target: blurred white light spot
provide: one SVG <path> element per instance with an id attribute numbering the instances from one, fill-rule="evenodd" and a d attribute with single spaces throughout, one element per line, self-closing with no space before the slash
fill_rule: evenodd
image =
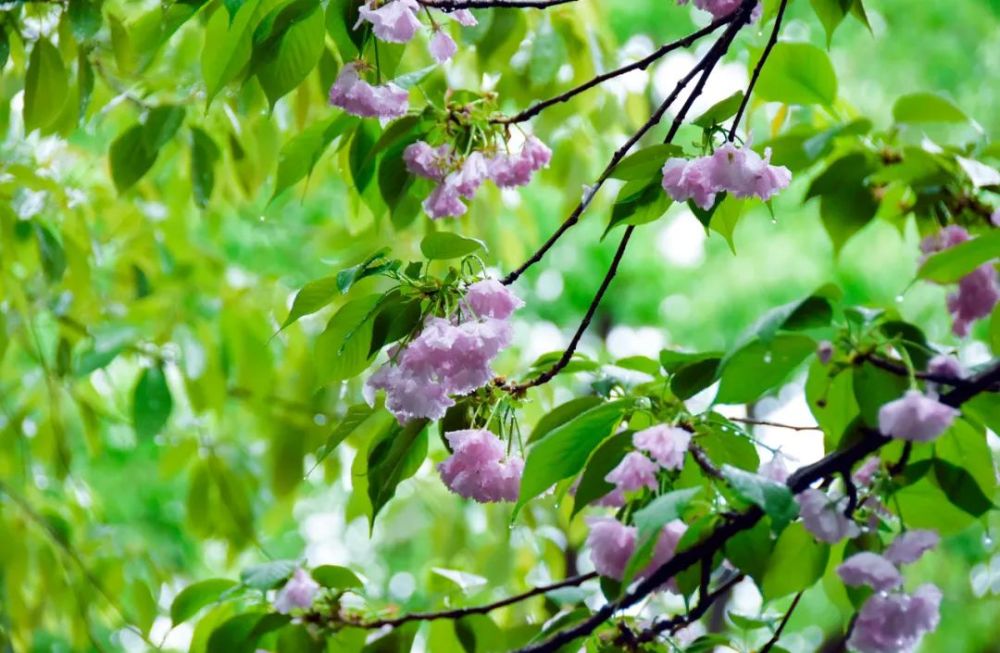
<path id="1" fill-rule="evenodd" d="M 416 588 L 416 583 L 414 578 L 409 572 L 398 572 L 392 576 L 389 582 L 389 592 L 396 600 L 405 601 L 411 597 Z"/>
<path id="2" fill-rule="evenodd" d="M 704 244 L 707 237 L 703 226 L 697 219 L 690 210 L 685 209 L 659 231 L 656 238 L 657 248 L 661 255 L 671 264 L 680 267 L 695 267 L 703 261 L 705 255 Z"/>
<path id="3" fill-rule="evenodd" d="M 556 299 L 561 296 L 564 288 L 563 276 L 559 271 L 549 268 L 540 274 L 536 283 L 536 293 L 539 299 L 546 301 L 551 301 Z"/>
<path id="4" fill-rule="evenodd" d="M 627 326 L 615 326 L 609 333 L 606 340 L 606 345 L 609 352 L 613 357 L 618 358 L 637 355 L 654 356 L 664 347 L 664 339 L 662 334 L 659 330 L 649 327 L 632 328 Z"/>

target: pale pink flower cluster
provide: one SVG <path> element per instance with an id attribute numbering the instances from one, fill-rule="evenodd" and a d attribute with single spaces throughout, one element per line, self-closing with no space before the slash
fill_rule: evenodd
<path id="1" fill-rule="evenodd" d="M 958 380 L 966 377 L 966 371 L 959 361 L 955 357 L 944 354 L 937 354 L 928 361 L 927 371 L 937 376 Z"/>
<path id="2" fill-rule="evenodd" d="M 953 332 L 958 336 L 966 336 L 972 323 L 979 319 L 989 316 L 1000 299 L 1000 284 L 992 262 L 986 262 L 959 280 L 957 291 L 947 296 L 947 307 L 953 318 Z M 929 236 L 922 241 L 920 247 L 923 253 L 927 255 L 953 247 L 970 239 L 968 232 L 960 226 L 952 225 L 942 229 L 939 233 Z"/>
<path id="3" fill-rule="evenodd" d="M 785 483 L 790 475 L 790 471 L 785 463 L 785 458 L 780 452 L 776 452 L 769 461 L 760 465 L 757 474 L 778 483 Z"/>
<path id="4" fill-rule="evenodd" d="M 791 172 L 785 166 L 774 166 L 770 164 L 771 151 L 767 149 L 763 158 L 750 148 L 736 148 L 732 143 L 726 143 L 712 154 L 696 159 L 672 158 L 667 160 L 662 169 L 662 187 L 673 200 L 681 202 L 690 200 L 703 209 L 708 210 L 713 206 L 719 193 L 726 192 L 737 198 L 743 199 L 753 197 L 766 201 L 788 186 L 791 180 Z"/>
<path id="5" fill-rule="evenodd" d="M 743 0 L 694 0 L 694 5 L 701 10 L 708 11 L 716 19 L 722 18 L 731 14 L 742 4 Z M 759 2 L 754 8 L 751 17 L 751 21 L 756 21 L 760 18 L 762 11 L 762 6 Z M 686 5 L 690 0 L 678 0 L 678 5 Z"/>
<path id="6" fill-rule="evenodd" d="M 625 493 L 637 491 L 644 487 L 656 492 L 658 488 L 657 474 L 660 468 L 671 470 L 678 470 L 683 466 L 685 454 L 689 447 L 691 434 L 682 429 L 665 425 L 657 425 L 635 433 L 632 439 L 633 445 L 641 451 L 630 451 L 615 468 L 605 476 L 605 480 L 615 485 L 615 489 L 600 499 L 598 503 L 603 506 L 620 507 L 625 504 Z"/>
<path id="7" fill-rule="evenodd" d="M 386 407 L 402 424 L 417 418 L 440 419 L 455 402 L 450 395 L 464 395 L 485 385 L 493 376 L 491 365 L 494 358 L 511 342 L 512 328 L 508 319 L 513 311 L 524 304 L 504 286 L 495 280 L 483 280 L 469 286 L 460 314 L 448 319 L 432 317 L 425 322 L 423 331 L 406 346 L 394 352 L 394 357 L 371 376 L 365 386 L 366 397 L 373 402 L 375 390 L 386 390 Z"/>
<path id="8" fill-rule="evenodd" d="M 528 184 L 534 172 L 548 165 L 551 158 L 551 150 L 535 136 L 529 136 L 517 154 L 497 153 L 488 158 L 477 150 L 464 157 L 458 156 L 447 143 L 434 148 L 422 140 L 410 145 L 404 150 L 403 158 L 408 170 L 414 175 L 436 181 L 437 185 L 423 203 L 424 210 L 431 218 L 456 217 L 466 214 L 467 207 L 462 200 L 471 200 L 486 178 L 491 180 L 498 186 L 503 188 Z"/>
<path id="9" fill-rule="evenodd" d="M 407 113 L 409 92 L 391 82 L 374 87 L 359 76 L 357 63 L 347 63 L 341 70 L 329 93 L 329 101 L 331 105 L 336 106 L 353 115 L 361 117 L 375 117 L 388 120 L 401 117 Z"/>
<path id="10" fill-rule="evenodd" d="M 623 580 L 628 563 L 635 550 L 637 534 L 636 527 L 625 525 L 611 517 L 597 517 L 586 520 L 590 528 L 586 541 L 596 572 L 602 576 L 619 581 Z M 673 520 L 664 526 L 657 540 L 652 560 L 635 578 L 640 579 L 650 575 L 673 558 L 679 541 L 688 528 L 681 520 Z M 664 586 L 672 591 L 676 591 L 676 583 L 672 579 Z"/>
<path id="11" fill-rule="evenodd" d="M 308 572 L 298 567 L 286 583 L 277 593 L 273 602 L 274 609 L 281 614 L 288 614 L 294 609 L 307 609 L 311 607 L 320 588 L 319 584 L 314 580 Z"/>
<path id="12" fill-rule="evenodd" d="M 884 556 L 871 552 L 864 552 L 853 555 L 836 569 L 845 584 L 853 586 L 868 585 L 877 592 L 866 601 L 859 613 L 848 646 L 860 653 L 896 653 L 912 651 L 919 643 L 925 633 L 932 631 L 937 627 L 941 594 L 937 587 L 926 583 L 911 594 L 902 593 L 903 579 L 898 566 L 914 562 L 940 542 L 937 533 L 927 530 L 913 530 L 899 536 L 889 548 Z"/>
<path id="13" fill-rule="evenodd" d="M 855 522 L 844 514 L 846 507 L 846 497 L 832 498 L 825 493 L 817 489 L 810 488 L 797 495 L 796 499 L 800 508 L 800 515 L 807 530 L 818 540 L 832 544 L 846 538 L 851 539 L 859 535 L 860 530 Z"/>
<path id="14" fill-rule="evenodd" d="M 447 432 L 445 436 L 452 450 L 452 455 L 437 467 L 443 482 L 451 491 L 463 497 L 483 503 L 517 500 L 524 463 L 520 456 L 506 456 L 503 444 L 498 437 L 488 430 L 475 429 Z"/>
<path id="15" fill-rule="evenodd" d="M 884 435 L 908 441 L 923 442 L 934 440 L 950 427 L 959 412 L 952 408 L 916 390 L 909 390 L 899 399 L 887 403 L 880 408 L 878 416 L 880 432 Z"/>
<path id="16" fill-rule="evenodd" d="M 359 10 L 359 20 L 353 28 L 357 29 L 364 22 L 370 23 L 375 37 L 383 41 L 395 43 L 407 43 L 412 39 L 421 25 L 417 15 L 421 5 L 415 0 L 368 0 Z M 453 38 L 439 26 L 435 26 L 429 49 L 431 54 L 438 63 L 446 62 L 458 50 Z M 450 14 L 457 22 L 464 26 L 474 26 L 478 23 L 469 10 L 457 10 Z"/>

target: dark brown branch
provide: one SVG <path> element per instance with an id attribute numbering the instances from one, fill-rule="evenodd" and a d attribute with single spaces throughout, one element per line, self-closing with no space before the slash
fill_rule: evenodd
<path id="1" fill-rule="evenodd" d="M 777 43 L 785 11 L 789 0 L 781 0 L 770 37 L 754 70 L 746 92 L 734 117 L 728 137 L 728 141 L 734 141 L 737 130 L 762 71 L 771 52 Z"/>
<path id="2" fill-rule="evenodd" d="M 860 355 L 857 360 L 868 362 L 878 368 L 896 375 L 906 377 L 910 377 L 910 371 L 905 365 L 880 357 L 872 353 Z M 966 383 L 967 380 L 948 375 L 944 375 L 925 372 L 914 371 L 913 376 L 918 379 L 952 387 L 958 387 Z"/>
<path id="3" fill-rule="evenodd" d="M 604 606 L 587 619 L 554 635 L 545 641 L 519 649 L 518 653 L 550 653 L 570 642 L 590 634 L 619 611 L 636 604 L 679 573 L 696 564 L 706 556 L 720 551 L 731 537 L 754 526 L 765 514 L 759 507 L 753 506 L 743 512 L 727 515 L 724 522 L 697 546 L 680 552 L 619 599 Z M 835 452 L 811 465 L 800 468 L 789 477 L 787 485 L 792 492 L 798 494 L 819 480 L 827 479 L 851 467 L 892 440 L 870 429 L 866 437 L 849 448 Z M 957 408 L 976 395 L 991 388 L 1000 381 L 1000 359 L 986 370 L 969 379 L 967 385 L 949 392 L 940 399 L 942 403 Z"/>
<path id="4" fill-rule="evenodd" d="M 689 451 L 695 461 L 707 476 L 718 479 L 723 479 L 721 471 L 716 467 L 702 447 L 692 442 L 689 446 Z"/>
<path id="5" fill-rule="evenodd" d="M 434 612 L 413 613 L 390 619 L 381 619 L 363 622 L 345 622 L 354 627 L 369 629 L 377 629 L 385 627 L 397 627 L 407 623 L 419 621 L 430 621 L 442 619 L 459 619 L 466 616 L 478 614 L 486 614 L 490 612 L 558 589 L 579 585 L 598 576 L 595 571 L 569 578 L 549 585 L 536 587 L 526 592 L 491 603 L 482 605 Z M 326 619 L 324 615 L 317 615 L 312 618 L 321 621 Z"/>
<path id="6" fill-rule="evenodd" d="M 723 583 L 714 591 L 705 595 L 694 608 L 690 611 L 656 623 L 639 633 L 635 640 L 640 643 L 649 642 L 665 632 L 673 634 L 682 628 L 695 622 L 701 618 L 718 599 L 726 594 L 738 583 L 744 579 L 744 574 L 737 574 Z"/>
<path id="7" fill-rule="evenodd" d="M 463 9 L 508 8 L 533 8 L 542 9 L 563 4 L 567 4 L 577 0 L 417 0 L 421 5 L 428 8 L 436 9 L 448 12 Z"/>
<path id="8" fill-rule="evenodd" d="M 762 647 L 758 653 L 768 653 L 778 642 L 792 614 L 797 607 L 804 592 L 799 592 L 794 598 L 789 608 L 782 619 L 778 627 L 769 641 Z"/>
<path id="9" fill-rule="evenodd" d="M 722 26 L 732 21 L 732 15 L 717 20 L 684 38 L 662 46 L 644 58 L 632 63 L 599 75 L 588 81 L 561 94 L 537 103 L 513 116 L 494 119 L 494 123 L 509 124 L 523 122 L 539 114 L 548 107 L 567 101 L 579 94 L 615 77 L 637 70 L 644 70 L 651 64 L 672 51 L 682 48 L 689 47 L 698 40 L 712 33 Z"/>

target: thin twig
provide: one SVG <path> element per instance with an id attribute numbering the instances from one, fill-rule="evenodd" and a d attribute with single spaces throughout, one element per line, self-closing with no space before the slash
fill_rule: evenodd
<path id="1" fill-rule="evenodd" d="M 726 417 L 730 421 L 753 426 L 765 426 L 796 431 L 822 431 L 823 429 L 818 426 L 802 426 L 792 425 L 766 420 L 746 418 Z"/>
<path id="2" fill-rule="evenodd" d="M 681 39 L 662 46 L 647 56 L 630 64 L 618 68 L 602 74 L 561 94 L 537 103 L 513 116 L 495 118 L 493 122 L 501 124 L 510 124 L 523 122 L 539 114 L 547 108 L 559 103 L 565 102 L 579 94 L 615 77 L 637 70 L 644 70 L 651 64 L 670 52 L 682 48 L 689 47 L 698 40 L 712 33 L 722 26 L 732 21 L 732 15 L 718 19 L 705 27 Z"/>
<path id="3" fill-rule="evenodd" d="M 385 627 L 397 627 L 407 623 L 419 621 L 432 621 L 442 619 L 459 619 L 466 616 L 478 614 L 484 614 L 559 589 L 578 585 L 597 577 L 596 571 L 569 578 L 549 585 L 536 587 L 526 592 L 491 603 L 482 605 L 434 612 L 414 613 L 391 619 L 380 619 L 363 622 L 344 622 L 354 627 L 368 629 L 379 629 Z M 319 615 L 319 619 L 325 619 L 324 615 Z M 313 621 L 318 617 L 312 616 Z"/>
<path id="4" fill-rule="evenodd" d="M 770 37 L 754 70 L 746 92 L 735 115 L 728 137 L 729 142 L 735 141 L 736 132 L 747 107 L 753 91 L 765 64 L 771 52 L 777 43 L 779 34 L 788 0 L 781 0 Z"/>
<path id="5" fill-rule="evenodd" d="M 639 633 L 636 639 L 639 643 L 652 641 L 661 634 L 668 631 L 672 634 L 684 627 L 693 623 L 702 617 L 715 602 L 746 577 L 742 574 L 737 574 L 723 583 L 714 591 L 705 595 L 693 609 L 688 612 L 656 623 Z"/>
<path id="6" fill-rule="evenodd" d="M 797 607 L 804 592 L 799 591 L 794 598 L 789 608 L 785 614 L 770 640 L 768 640 L 758 653 L 768 653 L 778 642 L 792 614 Z"/>

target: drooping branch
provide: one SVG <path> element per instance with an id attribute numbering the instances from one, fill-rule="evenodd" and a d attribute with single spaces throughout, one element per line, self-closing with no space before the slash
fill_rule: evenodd
<path id="1" fill-rule="evenodd" d="M 597 574 L 593 571 L 566 579 L 549 585 L 539 586 L 520 594 L 515 595 L 490 603 L 476 606 L 431 612 L 413 613 L 394 618 L 380 619 L 368 621 L 343 621 L 353 627 L 368 629 L 379 629 L 385 627 L 397 627 L 408 623 L 422 621 L 431 621 L 443 619 L 460 619 L 469 615 L 483 614 L 536 597 L 561 588 L 578 586 L 589 580 L 597 578 Z M 328 620 L 327 615 L 317 614 L 307 615 L 307 620 L 323 622 Z"/>
<path id="2" fill-rule="evenodd" d="M 746 92 L 734 117 L 728 136 L 729 141 L 735 140 L 736 133 L 758 80 L 769 56 L 777 43 L 788 0 L 781 0 L 772 30 L 768 41 L 754 70 Z"/>
<path id="3" fill-rule="evenodd" d="M 636 70 L 644 70 L 650 65 L 667 54 L 678 49 L 689 47 L 698 40 L 712 33 L 722 26 L 732 21 L 732 15 L 714 21 L 705 27 L 683 38 L 660 47 L 647 56 L 634 62 L 599 75 L 565 92 L 551 98 L 539 102 L 513 116 L 496 118 L 493 122 L 503 124 L 512 124 L 526 121 L 536 116 L 549 107 L 569 100 L 577 95 L 597 86 L 606 81 Z"/>
<path id="4" fill-rule="evenodd" d="M 510 8 L 530 8 L 543 9 L 577 1 L 575 0 L 417 0 L 424 7 L 446 11 L 453 11 L 465 9 Z"/>
<path id="5" fill-rule="evenodd" d="M 550 653 L 570 642 L 590 634 L 619 611 L 631 607 L 658 589 L 661 585 L 706 557 L 720 551 L 733 536 L 753 527 L 765 514 L 758 506 L 753 506 L 743 512 L 725 515 L 723 523 L 695 547 L 680 552 L 616 601 L 610 602 L 598 610 L 589 618 L 555 634 L 545 641 L 519 649 L 517 653 Z M 893 440 L 870 429 L 862 439 L 850 447 L 833 453 L 813 464 L 799 469 L 788 478 L 787 485 L 793 493 L 798 494 L 819 480 L 827 479 L 851 467 Z M 1000 359 L 986 370 L 971 378 L 966 386 L 953 390 L 941 398 L 940 402 L 955 408 L 982 392 L 989 391 L 1000 379 Z"/>

